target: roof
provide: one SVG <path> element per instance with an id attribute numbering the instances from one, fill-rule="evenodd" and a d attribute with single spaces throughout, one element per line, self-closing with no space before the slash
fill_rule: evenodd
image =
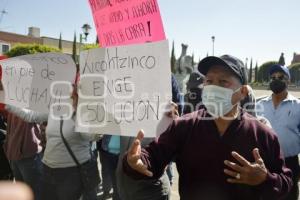
<path id="1" fill-rule="evenodd" d="M 33 43 L 42 44 L 42 40 L 41 38 L 37 38 L 25 35 L 24 35 L 13 33 L 6 32 L 0 31 L 0 40 L 5 41 L 3 42 L 14 43 Z"/>

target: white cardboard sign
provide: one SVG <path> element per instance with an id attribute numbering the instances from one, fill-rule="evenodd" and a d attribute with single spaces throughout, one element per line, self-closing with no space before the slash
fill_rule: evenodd
<path id="1" fill-rule="evenodd" d="M 3 60 L 0 61 L 0 65 L 2 66 L 2 81 L 4 89 L 4 103 L 22 108 L 25 108 L 39 112 L 48 113 L 51 105 L 66 102 L 70 103 L 70 96 L 72 89 L 71 84 L 74 80 L 76 72 L 76 67 L 74 62 L 70 56 L 60 53 L 42 53 L 38 54 L 21 56 Z"/>
<path id="2" fill-rule="evenodd" d="M 167 127 L 171 120 L 165 117 L 165 110 L 171 99 L 171 77 L 168 41 L 161 41 L 161 42 L 115 47 L 94 49 L 82 52 L 80 56 L 80 77 L 79 102 L 77 110 L 77 131 L 86 132 L 97 132 L 105 134 L 133 136 L 136 136 L 138 130 L 143 129 L 146 137 L 154 137 L 164 131 Z"/>

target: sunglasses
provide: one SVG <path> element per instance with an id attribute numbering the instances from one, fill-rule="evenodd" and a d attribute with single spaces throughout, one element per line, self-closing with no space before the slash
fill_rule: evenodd
<path id="1" fill-rule="evenodd" d="M 287 78 L 283 75 L 279 76 L 275 77 L 277 76 L 271 76 L 271 80 L 282 80 L 280 81 L 285 80 L 287 80 Z"/>

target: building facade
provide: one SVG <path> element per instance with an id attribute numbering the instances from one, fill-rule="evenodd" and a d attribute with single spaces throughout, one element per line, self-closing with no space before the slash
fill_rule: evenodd
<path id="1" fill-rule="evenodd" d="M 60 39 L 43 36 L 42 38 L 40 35 L 40 29 L 36 27 L 29 27 L 28 30 L 28 34 L 26 35 L 19 34 L 1 31 L 0 32 L 0 55 L 4 55 L 7 52 L 13 47 L 19 44 L 35 44 L 46 45 L 52 47 L 58 48 L 59 46 L 59 40 Z M 71 55 L 73 50 L 73 41 L 62 40 L 62 52 Z M 79 52 L 79 48 L 82 48 L 83 44 L 77 43 L 77 53 Z"/>
<path id="2" fill-rule="evenodd" d="M 290 64 L 299 63 L 300 63 L 300 54 L 294 53 L 292 63 Z"/>

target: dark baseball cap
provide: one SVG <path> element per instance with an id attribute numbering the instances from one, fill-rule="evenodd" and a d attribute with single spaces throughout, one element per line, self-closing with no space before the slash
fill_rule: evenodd
<path id="1" fill-rule="evenodd" d="M 290 80 L 290 73 L 288 68 L 279 64 L 276 64 L 271 66 L 269 71 L 269 75 L 271 75 L 276 72 L 282 72 L 287 75 Z"/>
<path id="2" fill-rule="evenodd" d="M 245 67 L 242 61 L 239 59 L 233 56 L 229 55 L 223 55 L 219 57 L 211 56 L 207 57 L 203 59 L 199 62 L 198 67 L 199 72 L 206 76 L 207 73 L 212 66 L 219 65 L 229 68 L 240 80 L 242 84 L 247 84 L 247 75 Z"/>

